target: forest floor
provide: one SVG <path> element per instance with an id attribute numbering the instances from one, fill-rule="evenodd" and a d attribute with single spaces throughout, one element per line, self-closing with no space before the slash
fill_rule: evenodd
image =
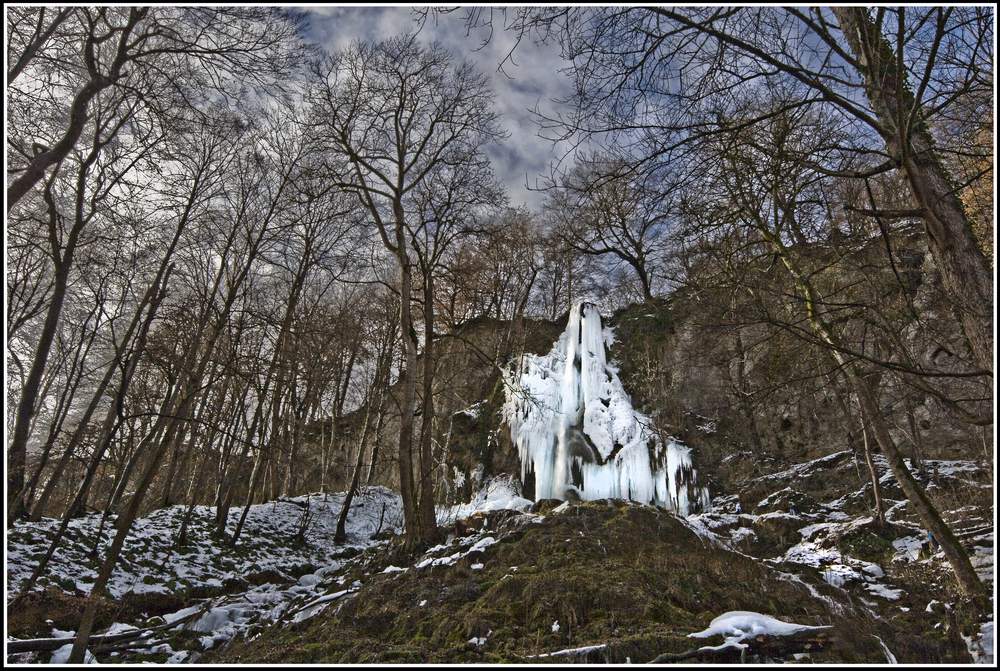
<path id="1" fill-rule="evenodd" d="M 321 609 L 330 592 L 354 589 L 337 581 L 337 573 L 347 559 L 372 546 L 384 545 L 399 531 L 402 513 L 399 497 L 385 487 L 364 488 L 354 500 L 346 525 L 347 541 L 340 545 L 333 541 L 344 494 L 312 494 L 251 506 L 240 539 L 234 547 L 213 533 L 214 507 L 195 507 L 186 544 L 179 546 L 176 541 L 186 507 L 176 505 L 156 511 L 134 523 L 108 588 L 109 598 L 101 599 L 95 631 L 101 636 L 156 629 L 148 636 L 113 645 L 97 656 L 98 661 L 192 661 L 191 651 L 202 652 L 262 624 L 305 618 Z M 23 596 L 13 609 L 10 605 L 55 533 L 59 520 L 44 519 L 38 523 L 18 523 L 7 535 L 8 636 L 19 638 L 70 638 L 99 567 L 93 551 L 100 522 L 99 513 L 70 521 L 66 537 L 34 591 Z M 10 661 L 64 661 L 70 648 L 62 645 L 51 652 L 18 655 Z M 113 516 L 100 536 L 100 547 L 110 544 L 114 531 Z M 233 531 L 243 508 L 231 509 L 227 529 Z"/>
<path id="2" fill-rule="evenodd" d="M 993 658 L 993 604 L 972 604 L 955 594 L 947 563 L 918 524 L 880 462 L 888 525 L 877 527 L 870 511 L 871 492 L 848 451 L 799 464 L 766 466 L 737 453 L 726 464 L 734 494 L 716 496 L 710 512 L 684 518 L 650 506 L 621 502 L 531 503 L 498 485 L 469 504 L 440 511 L 448 540 L 418 556 L 406 556 L 395 536 L 399 529 L 399 498 L 384 488 L 365 489 L 350 512 L 347 544 L 332 543 L 342 497 L 315 495 L 253 506 L 241 541 L 233 549 L 211 534 L 212 509 L 197 508 L 190 543 L 178 549 L 174 542 L 183 508 L 165 508 L 137 522 L 98 619 L 98 634 L 140 633 L 124 642 L 112 639 L 91 646 L 94 661 L 249 662 L 647 662 L 663 654 L 688 661 L 737 661 L 748 658 L 822 662 L 990 662 Z M 89 552 L 99 517 L 74 520 L 73 532 L 38 590 L 9 606 L 56 522 L 18 525 L 8 536 L 8 639 L 54 639 L 45 651 L 8 656 L 8 661 L 61 662 L 96 568 Z M 992 594 L 994 582 L 994 527 L 991 472 L 971 461 L 927 462 L 921 477 L 955 528 Z M 722 631 L 734 612 L 755 626 L 770 616 L 795 625 L 787 638 L 778 630 Z M 295 542 L 308 498 L 312 518 L 302 542 Z"/>

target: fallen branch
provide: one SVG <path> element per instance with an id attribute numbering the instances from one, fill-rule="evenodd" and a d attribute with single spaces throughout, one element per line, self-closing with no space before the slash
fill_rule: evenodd
<path id="1" fill-rule="evenodd" d="M 923 208 L 901 209 L 871 209 L 861 208 L 845 205 L 844 210 L 860 214 L 867 217 L 876 218 L 882 218 L 891 220 L 910 219 L 921 218 L 926 216 L 926 212 Z"/>
<path id="2" fill-rule="evenodd" d="M 103 644 L 96 646 L 88 647 L 89 651 L 94 654 L 104 654 L 114 652 L 125 652 L 131 650 L 139 650 L 147 648 L 151 648 L 168 642 L 168 638 L 153 640 L 135 640 L 116 643 Z"/>
<path id="3" fill-rule="evenodd" d="M 188 622 L 204 614 L 205 610 L 203 609 L 171 622 L 145 628 L 114 634 L 96 635 L 89 638 L 88 647 L 92 645 L 96 647 L 120 644 L 147 637 L 158 631 L 168 630 Z M 13 640 L 7 640 L 7 653 L 14 654 L 28 652 L 54 651 L 66 645 L 74 643 L 74 637 Z"/>
<path id="4" fill-rule="evenodd" d="M 776 658 L 802 652 L 817 652 L 823 650 L 830 642 L 829 632 L 823 631 L 808 630 L 796 634 L 777 636 L 760 635 L 738 641 L 732 640 L 717 646 L 705 646 L 678 653 L 663 653 L 649 662 L 653 664 L 690 660 L 725 663 L 739 662 L 750 656 L 758 656 Z"/>

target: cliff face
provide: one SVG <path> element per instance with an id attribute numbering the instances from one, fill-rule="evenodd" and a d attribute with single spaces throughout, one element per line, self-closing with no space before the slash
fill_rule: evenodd
<path id="1" fill-rule="evenodd" d="M 791 464 L 846 450 L 862 459 L 863 438 L 857 414 L 825 374 L 826 364 L 804 354 L 794 336 L 770 337 L 765 347 L 748 345 L 766 334 L 762 329 L 744 328 L 739 342 L 733 331 L 714 325 L 692 297 L 680 293 L 669 300 L 630 306 L 606 319 L 613 336 L 603 364 L 611 367 L 623 400 L 659 436 L 670 437 L 694 450 L 694 465 L 713 494 L 733 492 L 738 480 L 748 475 L 772 472 Z M 545 434 L 537 448 L 529 447 L 522 419 L 511 436 L 510 407 L 504 415 L 504 400 L 518 395 L 517 385 L 478 363 L 461 375 L 462 384 L 453 385 L 448 395 L 455 400 L 447 420 L 447 473 L 442 472 L 442 483 L 449 500 L 465 500 L 490 476 L 506 472 L 525 479 L 534 496 L 535 469 L 522 460 L 544 454 L 549 445 L 558 450 L 558 426 Z M 910 398 L 891 386 L 882 396 L 894 437 L 919 470 L 924 461 L 938 459 L 981 459 L 987 457 L 991 436 L 981 428 L 965 423 L 932 397 Z M 518 365 L 516 381 L 529 365 L 537 382 L 554 357 L 565 359 L 558 340 L 564 325 L 538 322 L 531 352 Z M 566 370 L 561 363 L 534 392 L 548 407 L 560 401 L 561 386 L 553 381 Z M 457 347 L 441 367 L 453 371 L 465 357 Z M 593 402 L 598 414 L 608 410 L 600 399 Z M 486 327 L 476 337 L 489 339 Z M 522 413 L 536 407 L 524 402 Z M 546 419 L 532 415 L 533 421 L 550 421 Z M 553 496 L 549 488 L 540 497 Z"/>
<path id="2" fill-rule="evenodd" d="M 698 296 L 679 291 L 669 299 L 630 306 L 605 319 L 613 338 L 600 365 L 610 366 L 625 401 L 659 435 L 672 438 L 694 449 L 694 464 L 711 493 L 733 493 L 745 477 L 780 470 L 789 464 L 847 450 L 863 461 L 863 437 L 857 411 L 829 377 L 829 365 L 808 352 L 794 335 L 769 332 L 764 326 L 745 325 L 738 331 L 725 325 L 724 317 L 711 314 Z M 490 475 L 510 473 L 526 479 L 533 495 L 535 473 L 521 457 L 545 453 L 549 443 L 527 449 L 522 420 L 512 439 L 509 408 L 505 419 L 504 402 L 519 390 L 492 369 L 473 361 L 447 395 L 455 401 L 448 411 L 447 465 L 442 471 L 442 485 L 450 500 L 466 500 Z M 895 439 L 919 471 L 928 459 L 987 459 L 992 437 L 987 430 L 964 421 L 931 395 L 917 395 L 887 380 L 883 387 L 883 406 Z M 517 362 L 518 380 L 526 365 L 533 366 L 536 379 L 554 359 L 566 357 L 559 340 L 566 323 L 536 322 L 524 361 Z M 561 397 L 560 385 L 551 381 L 566 372 L 561 363 L 535 393 L 546 397 L 549 407 Z M 937 380 L 944 393 L 958 397 L 979 394 L 968 382 Z M 468 359 L 458 342 L 440 368 L 451 372 Z M 945 306 L 925 306 L 926 322 L 948 323 Z M 484 324 L 474 336 L 480 341 L 493 342 L 493 329 L 505 327 L 499 323 Z M 557 450 L 559 430 L 557 426 L 544 437 Z M 939 347 L 926 346 L 926 357 L 947 357 Z M 928 335 L 915 327 L 907 336 L 915 341 Z M 604 412 L 603 402 L 593 401 L 599 415 Z M 958 339 L 944 344 L 958 352 Z M 917 291 L 915 302 L 926 298 Z"/>
<path id="3" fill-rule="evenodd" d="M 753 472 L 761 474 L 780 470 L 782 466 L 846 450 L 863 460 L 863 434 L 858 410 L 830 376 L 830 364 L 805 350 L 793 335 L 769 332 L 762 327 L 743 326 L 738 334 L 720 317 L 706 314 L 696 297 L 679 293 L 667 301 L 630 307 L 612 316 L 617 340 L 609 353 L 620 365 L 620 376 L 636 407 L 650 416 L 659 428 L 696 448 L 701 472 L 715 478 L 714 487 L 728 488 L 726 480 Z M 989 428 L 971 424 L 930 394 L 916 394 L 885 376 L 880 386 L 882 404 L 893 438 L 919 471 L 925 461 L 939 459 L 990 460 L 992 435 Z M 937 378 L 933 384 L 947 396 L 955 398 L 975 398 L 990 394 L 978 381 Z M 903 335 L 913 342 L 930 338 L 927 332 L 914 329 Z M 921 346 L 927 357 L 947 357 L 938 346 Z M 946 345 L 959 352 L 960 338 Z M 938 312 L 934 318 L 946 323 L 948 315 Z"/>

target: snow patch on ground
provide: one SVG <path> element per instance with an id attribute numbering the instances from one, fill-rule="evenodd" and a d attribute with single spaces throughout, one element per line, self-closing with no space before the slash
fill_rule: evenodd
<path id="1" fill-rule="evenodd" d="M 465 519 L 476 513 L 507 509 L 525 512 L 531 508 L 533 502 L 521 496 L 519 488 L 511 476 L 498 476 L 487 481 L 479 491 L 475 494 L 470 502 L 445 508 L 439 508 L 437 512 L 437 520 L 439 525 L 446 525 L 461 519 Z"/>
<path id="2" fill-rule="evenodd" d="M 805 625 L 787 622 L 768 615 L 750 611 L 730 611 L 714 618 L 705 630 L 689 634 L 691 638 L 708 638 L 718 635 L 723 636 L 724 642 L 718 646 L 706 646 L 700 649 L 717 651 L 729 647 L 745 648 L 744 640 L 762 636 L 785 636 L 795 634 L 802 631 L 826 629 L 830 626 L 819 626 Z"/>
<path id="3" fill-rule="evenodd" d="M 447 566 L 455 564 L 457 561 L 475 552 L 481 552 L 498 541 L 492 536 L 487 536 L 477 540 L 469 549 L 463 551 L 459 551 L 443 557 L 426 557 L 418 562 L 414 566 L 418 569 L 436 566 Z M 438 551 L 448 546 L 437 546 L 431 549 L 428 553 Z"/>
<path id="4" fill-rule="evenodd" d="M 348 561 L 335 556 L 354 553 L 378 543 L 372 537 L 377 530 L 398 532 L 401 509 L 400 497 L 384 487 L 363 488 L 355 497 L 347 519 L 347 545 L 337 545 L 333 540 L 344 496 L 316 494 L 251 506 L 237 552 L 212 534 L 213 508 L 196 507 L 191 523 L 189 545 L 177 548 L 175 540 L 184 512 L 182 505 L 159 510 L 137 521 L 127 538 L 122 560 L 116 568 L 109 588 L 114 598 L 133 592 L 180 592 L 192 587 L 222 587 L 225 583 L 255 576 L 270 578 L 235 593 L 211 597 L 162 616 L 162 623 L 204 635 L 192 640 L 193 650 L 174 650 L 168 644 L 147 635 L 130 652 L 143 654 L 168 653 L 170 663 L 196 661 L 198 652 L 216 647 L 254 626 L 309 619 L 336 600 L 358 590 L 360 582 L 330 594 L 329 577 Z M 71 521 L 67 536 L 38 588 L 55 587 L 72 592 L 93 584 L 96 567 L 87 555 L 100 519 L 93 515 Z M 18 523 L 8 536 L 8 589 L 14 592 L 34 567 L 32 557 L 44 550 L 58 525 L 58 520 L 44 519 L 38 523 Z M 117 634 L 151 626 L 150 622 L 116 623 L 94 635 Z M 294 542 L 307 506 L 311 516 L 304 543 Z M 66 660 L 72 647 L 70 643 L 53 652 L 53 664 Z M 320 567 L 295 579 L 290 574 L 306 566 Z M 230 512 L 230 529 L 242 511 L 241 507 Z M 72 637 L 74 632 L 56 632 L 54 637 Z M 102 545 L 111 542 L 106 533 L 101 539 Z"/>
<path id="5" fill-rule="evenodd" d="M 312 494 L 251 506 L 236 552 L 213 533 L 214 508 L 203 505 L 194 507 L 186 546 L 177 546 L 176 537 L 187 508 L 180 505 L 157 510 L 133 523 L 107 589 L 114 598 L 130 593 L 175 592 L 193 588 L 222 587 L 223 583 L 269 572 L 284 574 L 298 566 L 329 564 L 329 555 L 350 546 L 365 548 L 380 525 L 384 532 L 401 528 L 402 510 L 400 496 L 383 487 L 364 488 L 356 495 L 348 515 L 346 546 L 334 543 L 337 520 L 344 499 L 343 494 Z M 114 515 L 97 540 L 100 514 L 71 520 L 67 533 L 36 589 L 55 587 L 68 592 L 88 594 L 97 574 L 98 566 L 89 553 L 96 541 L 102 550 L 113 541 Z M 16 522 L 7 538 L 7 593 L 17 593 L 36 565 L 35 556 L 45 549 L 59 526 L 58 519 L 44 518 L 38 523 Z M 294 541 L 307 507 L 311 518 L 302 544 Z M 228 532 L 232 531 L 244 509 L 240 506 L 229 511 Z"/>

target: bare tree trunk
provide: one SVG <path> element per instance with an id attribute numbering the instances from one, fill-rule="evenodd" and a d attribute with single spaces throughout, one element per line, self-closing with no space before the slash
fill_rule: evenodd
<path id="1" fill-rule="evenodd" d="M 915 410 L 913 399 L 908 396 L 906 401 L 907 411 L 907 417 L 912 447 L 911 455 L 914 466 L 918 472 L 924 471 L 923 457 L 920 442 L 921 441 L 919 429 L 917 425 L 914 412 Z"/>
<path id="2" fill-rule="evenodd" d="M 67 529 L 69 522 L 82 507 L 91 483 L 105 452 L 112 441 L 123 414 L 123 402 L 140 357 L 144 351 L 150 325 L 166 292 L 166 288 L 173 266 L 169 265 L 165 270 L 148 289 L 132 323 L 129 334 L 137 321 L 145 304 L 149 303 L 149 312 L 139 331 L 134 349 L 124 362 L 125 367 L 112 406 L 105 417 L 98 443 L 89 462 L 82 481 L 72 502 L 64 513 L 59 529 L 53 538 L 44 556 L 34 570 L 22 594 L 27 593 L 45 570 Z M 38 504 L 38 512 L 44 509 L 52 490 L 48 486 Z M 66 449 L 70 453 L 74 446 Z M 82 434 L 82 427 L 77 432 Z"/>
<path id="3" fill-rule="evenodd" d="M 956 576 L 960 591 L 969 596 L 977 596 L 983 593 L 984 587 L 970 562 L 967 554 L 961 544 L 941 517 L 921 485 L 917 482 L 906 466 L 891 436 L 871 390 L 861 378 L 852 373 L 852 381 L 864 414 L 869 420 L 879 444 L 898 483 L 926 528 L 931 532 L 945 554 Z"/>
<path id="4" fill-rule="evenodd" d="M 260 447 L 255 459 L 249 482 L 244 506 L 235 528 L 229 540 L 229 545 L 233 548 L 236 544 L 241 534 L 247 518 L 258 487 L 259 482 L 266 468 L 266 456 L 262 447 Z"/>
<path id="5" fill-rule="evenodd" d="M 28 480 L 15 500 L 15 507 L 11 514 L 16 520 L 25 517 L 31 508 L 39 481 L 51 455 L 51 451 L 61 431 L 82 378 L 82 371 L 86 356 L 97 334 L 95 329 L 87 346 L 83 347 L 82 336 L 80 345 L 77 349 L 68 374 L 68 382 L 60 396 L 46 440 L 42 448 L 39 462 Z M 95 305 L 87 319 L 86 324 L 99 307 Z"/>
<path id="6" fill-rule="evenodd" d="M 427 542 L 436 543 L 440 535 L 436 520 L 433 473 L 433 423 L 435 414 L 434 399 L 435 352 L 433 339 L 434 317 L 434 293 L 433 266 L 424 270 L 423 310 L 424 328 L 423 374 L 422 387 L 423 396 L 419 462 L 420 479 L 419 496 L 419 516 L 421 528 L 421 539 Z"/>
<path id="7" fill-rule="evenodd" d="M 46 365 L 65 297 L 68 280 L 69 264 L 72 260 L 72 253 L 67 250 L 67 258 L 57 266 L 53 294 L 37 343 L 32 364 L 17 406 L 15 424 L 11 443 L 8 449 L 8 511 L 7 522 L 8 526 L 14 522 L 14 514 L 21 508 L 17 505 L 17 498 L 25 484 L 24 475 L 29 428 L 36 408 L 42 378 Z"/>
<path id="8" fill-rule="evenodd" d="M 168 426 L 168 414 L 176 401 L 178 392 L 178 388 L 170 388 L 167 392 L 161 405 L 156 422 L 151 429 L 128 456 L 123 467 L 117 476 L 103 513 L 98 529 L 97 535 L 98 539 L 102 534 L 108 518 L 124 496 L 134 470 L 141 461 L 148 449 L 158 441 Z"/>
<path id="9" fill-rule="evenodd" d="M 325 437 L 326 431 L 326 426 L 325 421 L 321 420 L 320 425 L 320 490 L 324 496 L 324 502 L 327 502 L 328 455 Z"/>
<path id="10" fill-rule="evenodd" d="M 884 504 L 882 499 L 878 473 L 875 467 L 869 444 L 867 429 L 862 415 L 861 429 L 864 453 L 871 480 L 873 487 L 873 493 L 876 517 L 876 521 L 879 526 L 884 526 L 886 521 L 885 516 Z"/>
<path id="11" fill-rule="evenodd" d="M 163 508 L 173 505 L 174 501 L 172 493 L 173 487 L 183 471 L 183 463 L 186 450 L 184 450 L 184 440 L 193 429 L 193 422 L 189 421 L 178 430 L 171 446 L 166 450 L 170 456 L 166 473 L 163 483 L 162 499 L 156 507 Z"/>
<path id="12" fill-rule="evenodd" d="M 864 455 L 874 498 L 876 519 L 880 526 L 885 523 L 884 508 L 882 493 L 878 472 L 875 467 L 870 448 L 865 421 L 862 416 L 860 427 L 862 434 Z M 845 421 L 849 427 L 854 415 L 850 409 L 848 398 L 849 392 L 844 391 L 837 382 L 835 373 L 830 375 L 830 383 L 834 390 L 835 397 L 839 404 Z M 855 443 L 854 430 L 848 429 L 847 434 L 848 445 L 854 456 L 855 463 L 857 466 L 857 450 Z"/>
<path id="13" fill-rule="evenodd" d="M 371 411 L 370 404 L 367 404 L 361 432 L 357 445 L 356 459 L 352 474 L 352 478 L 348 487 L 339 515 L 334 539 L 334 543 L 342 543 L 346 541 L 346 522 L 353 498 L 358 489 L 365 451 L 365 445 L 368 436 Z"/>
<path id="14" fill-rule="evenodd" d="M 178 243 L 190 220 L 198 196 L 204 185 L 203 174 L 208 165 L 202 164 L 193 179 L 192 186 L 172 237 L 151 284 L 139 305 L 131 322 L 122 339 L 121 350 L 126 349 L 134 331 L 138 327 L 143 309 L 155 298 L 157 307 L 162 299 L 174 266 L 172 259 Z M 50 236 L 52 240 L 54 259 L 61 259 L 57 265 L 57 279 L 61 268 L 68 274 L 79 234 L 87 220 L 81 214 L 81 206 L 78 201 L 76 223 L 68 238 L 65 251 L 60 258 L 55 230 L 55 204 L 47 186 L 45 193 L 50 213 Z M 75 449 L 91 416 L 96 409 L 115 371 L 115 366 L 109 366 L 106 374 L 78 426 L 68 448 L 49 482 L 54 486 Z M 23 452 L 27 438 L 27 428 L 34 410 L 36 393 L 29 393 L 27 382 L 18 407 L 18 426 L 24 425 L 26 433 L 19 439 L 16 434 L 9 449 L 11 462 L 16 463 L 19 459 L 23 470 Z M 48 337 L 48 344 L 39 343 L 32 369 L 38 368 L 38 380 L 45 365 L 51 341 L 65 295 L 65 276 L 60 290 L 58 281 L 46 319 L 46 326 L 52 320 L 52 333 L 42 337 Z M 129 379 L 145 345 L 145 339 L 156 310 L 151 308 L 150 313 L 143 325 L 142 345 L 132 352 L 132 372 L 128 374 Z M 77 186 L 78 198 L 82 198 L 86 169 L 98 157 L 95 149 L 83 164 Z M 32 517 L 36 518 L 47 505 L 51 490 L 48 485 Z M 115 412 L 119 410 L 129 383 L 124 375 L 118 392 Z"/>
<path id="15" fill-rule="evenodd" d="M 280 406 L 284 389 L 284 376 L 280 366 L 285 357 L 286 342 L 290 331 L 300 295 L 308 270 L 308 259 L 304 256 L 300 261 L 290 292 L 269 365 L 261 393 L 261 400 L 266 396 L 273 380 L 275 388 L 272 395 L 271 410 L 271 432 L 272 452 L 276 445 L 280 431 Z M 260 432 L 261 437 L 258 446 L 258 452 L 251 478 L 251 483 L 247 492 L 246 503 L 230 540 L 230 545 L 235 546 L 242 531 L 263 468 L 262 460 L 266 459 L 264 437 L 264 425 Z M 263 419 L 261 411 L 262 403 L 258 402 L 253 425 L 248 435 L 252 436 L 257 423 Z"/>
<path id="16" fill-rule="evenodd" d="M 365 484 L 371 486 L 375 478 L 383 428 L 386 415 L 384 403 L 390 394 L 389 385 L 392 362 L 395 357 L 395 341 L 397 333 L 397 325 L 395 321 L 388 331 L 389 350 L 387 354 L 383 393 L 382 400 L 376 420 L 371 456 Z"/>
<path id="17" fill-rule="evenodd" d="M 376 475 L 384 424 L 386 415 L 384 405 L 377 417 L 373 440 L 373 445 L 368 470 L 366 477 L 366 485 L 370 486 L 374 482 Z M 386 384 L 385 396 L 389 397 L 388 382 L 387 377 Z"/>
<path id="18" fill-rule="evenodd" d="M 378 423 L 383 416 L 384 403 L 388 393 L 388 383 L 395 346 L 394 342 L 396 333 L 395 322 L 386 329 L 379 345 L 375 369 L 365 406 L 365 414 L 357 449 L 356 461 L 353 469 L 352 476 L 338 519 L 335 542 L 340 543 L 346 541 L 346 521 L 353 498 L 358 490 L 364 462 L 364 448 L 367 441 L 373 409 L 372 405 L 376 398 L 374 412 Z"/>
<path id="19" fill-rule="evenodd" d="M 281 494 L 285 496 L 292 496 L 298 485 L 295 467 L 298 455 L 298 449 L 300 442 L 300 432 L 310 389 L 308 383 L 304 392 L 306 399 L 299 398 L 299 386 L 297 382 L 297 376 L 293 375 L 290 384 L 291 425 L 286 433 L 288 440 L 288 448 L 284 475 L 282 479 Z"/>
<path id="20" fill-rule="evenodd" d="M 232 480 L 240 470 L 240 462 L 245 450 L 241 450 L 233 460 L 233 453 L 237 434 L 246 423 L 244 410 L 250 390 L 250 384 L 245 384 L 241 396 L 234 406 L 234 424 L 229 428 L 231 432 L 224 443 L 216 468 L 217 480 L 216 494 L 214 498 L 215 510 L 215 522 L 216 532 L 220 537 L 224 537 L 228 517 L 230 494 L 232 486 Z M 253 429 L 247 431 L 247 442 L 251 439 Z"/>
<path id="21" fill-rule="evenodd" d="M 147 465 L 137 486 L 136 491 L 116 523 L 116 534 L 104 560 L 91 592 L 91 596 L 82 615 L 70 656 L 71 662 L 82 663 L 95 619 L 98 602 L 97 596 L 105 593 L 109 581 L 119 557 L 128 533 L 138 513 L 140 506 L 165 454 L 165 450 L 161 448 L 156 451 Z"/>
<path id="22" fill-rule="evenodd" d="M 412 319 L 412 267 L 406 252 L 406 242 L 404 234 L 402 204 L 397 202 L 394 206 L 396 210 L 396 232 L 397 258 L 400 281 L 400 325 L 404 350 L 404 366 L 400 373 L 399 385 L 402 390 L 397 458 L 407 540 L 412 547 L 420 544 L 420 527 L 414 486 L 412 449 L 416 395 L 417 338 Z"/>
<path id="23" fill-rule="evenodd" d="M 177 500 L 174 496 L 173 492 L 183 478 L 187 463 L 195 449 L 199 427 L 206 422 L 205 414 L 209 401 L 214 397 L 209 393 L 205 393 L 201 398 L 199 405 L 187 426 L 180 430 L 171 449 L 172 461 L 163 486 L 163 498 L 159 507 L 167 507 L 173 505 Z M 215 411 L 211 417 L 217 418 L 221 410 L 222 401 L 228 392 L 232 377 L 223 373 L 217 373 L 222 366 L 219 362 L 213 360 L 208 377 L 210 381 L 205 388 L 209 388 L 222 376 L 225 380 L 219 393 L 215 395 Z M 214 420 L 205 448 L 213 441 L 217 430 Z M 190 433 L 188 448 L 184 449 L 184 438 Z"/>
<path id="24" fill-rule="evenodd" d="M 971 225 L 953 181 L 941 162 L 932 137 L 923 119 L 923 109 L 916 104 L 904 71 L 899 71 L 896 53 L 864 7 L 834 7 L 833 11 L 851 50 L 860 63 L 868 97 L 882 127 L 883 136 L 890 151 L 900 162 L 914 197 L 923 209 L 929 248 L 941 273 L 942 285 L 951 300 L 975 359 L 983 369 L 993 372 L 993 277 L 988 263 L 973 234 Z"/>
<path id="25" fill-rule="evenodd" d="M 653 295 L 651 289 L 651 283 L 648 272 L 642 260 L 637 260 L 633 265 L 640 282 L 644 302 L 649 302 L 653 300 Z"/>

